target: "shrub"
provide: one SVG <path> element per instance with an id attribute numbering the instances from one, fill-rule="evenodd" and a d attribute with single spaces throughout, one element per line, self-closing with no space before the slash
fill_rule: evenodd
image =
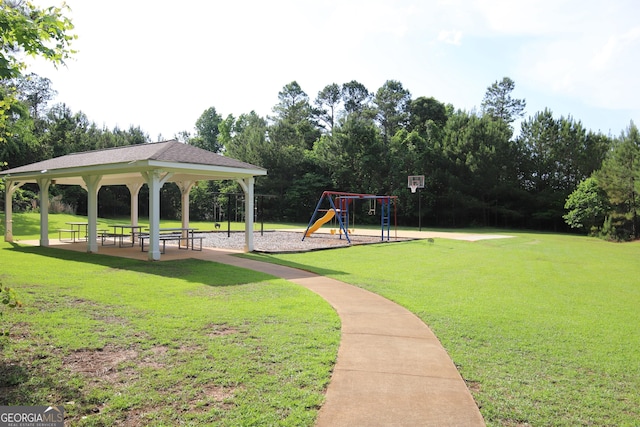
<path id="1" fill-rule="evenodd" d="M 5 307 L 10 308 L 15 308 L 21 306 L 21 302 L 17 299 L 14 289 L 4 286 L 2 286 L 2 282 L 0 282 L 0 336 L 8 336 L 9 334 L 8 329 L 5 324 L 3 318 Z"/>

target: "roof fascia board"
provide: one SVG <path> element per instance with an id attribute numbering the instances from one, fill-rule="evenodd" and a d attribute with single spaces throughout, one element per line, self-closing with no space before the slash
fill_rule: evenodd
<path id="1" fill-rule="evenodd" d="M 249 169 L 236 167 L 207 165 L 197 165 L 197 168 L 190 167 L 188 163 L 168 162 L 149 160 L 147 165 L 152 169 L 159 169 L 181 173 L 206 174 L 222 174 L 232 176 L 256 176 L 267 175 L 267 171 L 263 169 Z"/>
<path id="2" fill-rule="evenodd" d="M 89 166 L 55 169 L 37 172 L 39 171 L 23 172 L 6 174 L 5 177 L 14 180 L 21 178 L 24 179 L 36 179 L 44 177 L 54 179 L 58 178 L 87 176 L 98 175 L 109 175 L 123 173 L 135 173 L 144 170 L 148 170 L 148 168 L 141 168 L 139 164 L 137 167 L 127 163 L 121 164 L 109 164 Z"/>

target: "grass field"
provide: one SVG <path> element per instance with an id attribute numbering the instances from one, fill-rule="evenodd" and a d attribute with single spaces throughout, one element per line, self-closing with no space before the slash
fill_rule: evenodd
<path id="1" fill-rule="evenodd" d="M 514 238 L 471 243 L 440 239 L 432 243 L 425 241 L 386 244 L 307 253 L 256 257 L 305 268 L 365 288 L 397 302 L 418 315 L 432 328 L 457 365 L 478 403 L 488 426 L 638 426 L 640 422 L 640 243 L 615 244 L 589 238 L 548 234 L 517 234 Z"/>
<path id="2" fill-rule="evenodd" d="M 222 425 L 311 425 L 333 363 L 339 339 L 339 323 L 332 310 L 316 297 L 286 282 L 229 267 L 193 261 L 147 263 L 37 248 L 14 248 L 3 243 L 0 255 L 1 280 L 17 289 L 27 304 L 4 318 L 13 323 L 11 340 L 4 347 L 4 385 L 0 384 L 0 404 L 37 404 L 73 401 L 67 409 L 79 425 L 110 425 L 132 416 L 159 425 L 211 423 Z M 418 315 L 431 327 L 450 354 L 475 397 L 489 426 L 638 426 L 640 418 L 640 280 L 640 243 L 615 244 L 583 237 L 538 233 L 512 233 L 513 238 L 470 243 L 443 239 L 363 246 L 301 254 L 247 256 L 311 270 L 365 288 L 397 302 Z M 107 372 L 81 371 L 77 366 L 91 354 L 111 360 Z"/>
<path id="3" fill-rule="evenodd" d="M 10 331 L 9 337 L 0 337 L 0 405 L 64 405 L 69 426 L 156 425 L 282 425 L 297 426 L 312 425 L 323 400 L 339 346 L 340 324 L 336 314 L 324 300 L 306 289 L 263 274 L 219 264 L 194 260 L 171 261 L 155 263 L 44 248 L 13 245 L 2 242 L 0 246 L 0 282 L 15 289 L 23 305 L 21 309 L 5 310 L 0 324 Z M 20 238 L 28 238 L 34 233 L 20 230 L 20 216 L 16 216 L 14 228 Z M 67 218 L 51 215 L 53 223 Z"/>

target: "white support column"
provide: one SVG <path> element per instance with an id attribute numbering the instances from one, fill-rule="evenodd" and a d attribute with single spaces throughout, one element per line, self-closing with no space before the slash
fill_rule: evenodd
<path id="1" fill-rule="evenodd" d="M 245 246 L 244 248 L 245 252 L 252 252 L 254 249 L 254 192 L 255 177 L 248 177 L 246 178 L 237 180 L 245 194 Z"/>
<path id="2" fill-rule="evenodd" d="M 5 233 L 4 238 L 5 242 L 13 242 L 13 235 L 12 226 L 13 222 L 12 217 L 12 200 L 14 192 L 25 183 L 15 182 L 8 180 L 5 183 Z"/>
<path id="3" fill-rule="evenodd" d="M 94 175 L 92 176 L 84 176 L 82 177 L 85 184 L 88 195 L 87 204 L 87 215 L 88 219 L 87 238 L 87 252 L 92 253 L 98 253 L 97 234 L 97 225 L 98 205 L 97 201 L 98 197 L 98 193 L 101 186 L 100 182 L 103 176 Z"/>
<path id="4" fill-rule="evenodd" d="M 161 255 L 159 248 L 159 241 L 160 199 L 160 190 L 166 181 L 171 177 L 172 173 L 165 173 L 163 177 L 160 170 L 149 171 L 151 172 L 143 172 L 142 174 L 146 181 L 149 188 L 149 245 L 148 260 L 159 260 Z"/>
<path id="5" fill-rule="evenodd" d="M 181 204 L 182 228 L 187 229 L 189 226 L 189 198 L 190 192 L 192 188 L 196 183 L 196 181 L 181 181 L 176 183 L 180 190 L 181 194 Z M 183 237 L 186 238 L 186 231 L 183 231 Z"/>
<path id="6" fill-rule="evenodd" d="M 49 231 L 48 222 L 49 196 L 49 189 L 51 182 L 51 180 L 47 178 L 42 178 L 37 180 L 39 188 L 40 210 L 40 246 L 47 247 L 49 246 L 49 240 L 48 235 Z"/>
<path id="7" fill-rule="evenodd" d="M 126 185 L 130 192 L 130 207 L 131 205 L 130 211 L 131 225 L 138 226 L 139 207 L 138 198 L 139 192 L 144 183 L 140 182 L 138 183 L 131 183 Z"/>

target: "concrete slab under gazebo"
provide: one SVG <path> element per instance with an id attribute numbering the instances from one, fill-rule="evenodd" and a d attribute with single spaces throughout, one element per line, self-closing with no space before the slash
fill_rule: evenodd
<path id="1" fill-rule="evenodd" d="M 131 225 L 138 225 L 138 193 L 145 183 L 149 189 L 149 246 L 148 259 L 160 260 L 159 232 L 160 190 L 166 182 L 175 182 L 182 194 L 182 214 L 183 228 L 188 228 L 189 218 L 189 193 L 196 181 L 219 180 L 235 180 L 242 187 L 245 197 L 245 212 L 254 212 L 254 191 L 255 177 L 268 174 L 265 169 L 186 144 L 172 140 L 163 142 L 134 145 L 71 154 L 3 171 L 0 174 L 5 180 L 5 241 L 13 242 L 12 217 L 12 199 L 16 189 L 27 183 L 35 183 L 39 186 L 40 210 L 40 246 L 49 246 L 48 208 L 50 185 L 80 185 L 88 192 L 87 211 L 88 222 L 87 251 L 93 253 L 98 252 L 97 213 L 98 190 L 103 186 L 114 185 L 126 185 L 131 194 Z M 245 215 L 245 251 L 253 252 L 253 214 Z"/>

